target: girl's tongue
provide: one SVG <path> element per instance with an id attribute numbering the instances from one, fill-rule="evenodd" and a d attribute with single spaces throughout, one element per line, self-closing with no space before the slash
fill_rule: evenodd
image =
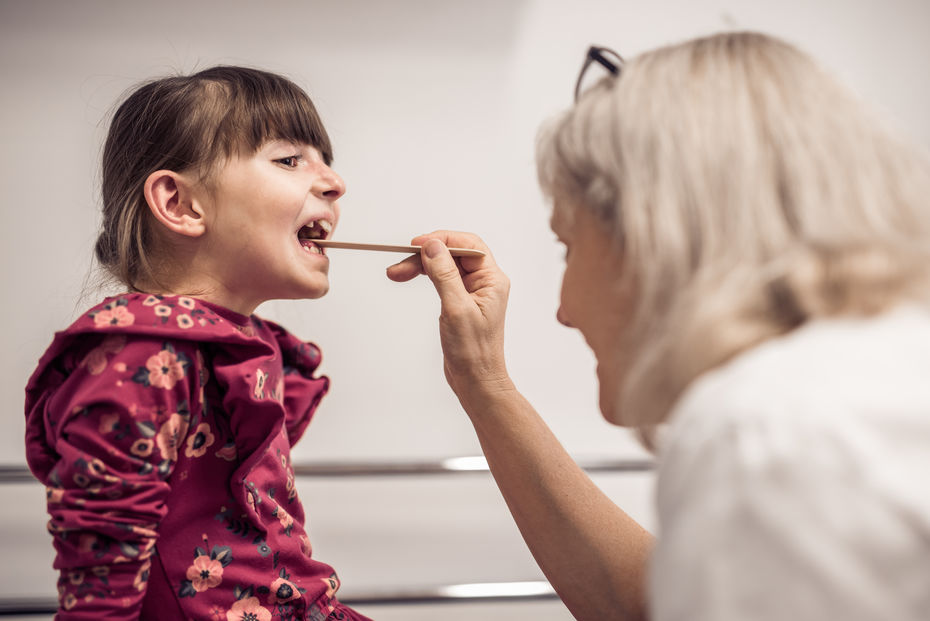
<path id="1" fill-rule="evenodd" d="M 317 254 L 323 254 L 323 250 L 318 246 L 309 238 L 298 238 L 299 243 L 304 249 L 306 251 Z"/>

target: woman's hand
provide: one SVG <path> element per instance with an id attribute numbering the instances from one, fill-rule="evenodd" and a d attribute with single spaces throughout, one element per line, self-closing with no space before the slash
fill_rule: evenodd
<path id="1" fill-rule="evenodd" d="M 422 246 L 421 255 L 409 258 L 388 268 L 387 275 L 392 281 L 403 282 L 425 273 L 433 283 L 441 301 L 440 336 L 444 359 L 444 371 L 450 386 L 468 410 L 466 402 L 475 397 L 513 388 L 506 370 L 504 355 L 504 321 L 510 281 L 496 264 L 488 248 L 480 238 L 473 234 L 449 231 L 436 231 L 414 238 L 411 243 Z M 452 257 L 446 247 L 478 249 L 486 253 L 485 257 Z"/>
<path id="2" fill-rule="evenodd" d="M 646 619 L 645 575 L 653 538 L 600 491 L 565 450 L 530 403 L 515 389 L 506 372 L 503 352 L 505 311 L 510 281 L 497 266 L 486 245 L 473 234 L 439 231 L 415 238 L 412 243 L 424 246 L 420 254 L 387 268 L 389 279 L 406 282 L 425 272 L 430 277 L 441 299 L 440 330 L 446 377 L 472 421 L 487 462 L 513 516 L 537 562 L 574 617 L 579 620 Z M 481 249 L 487 256 L 453 258 L 445 247 Z"/>

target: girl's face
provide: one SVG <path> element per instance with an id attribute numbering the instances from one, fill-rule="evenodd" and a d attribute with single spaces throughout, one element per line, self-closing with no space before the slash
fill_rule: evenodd
<path id="1" fill-rule="evenodd" d="M 346 192 L 342 178 L 326 165 L 316 148 L 277 139 L 267 143 L 251 155 L 231 157 L 212 177 L 208 187 L 200 186 L 199 193 L 205 207 L 205 232 L 198 253 L 205 262 L 210 300 L 244 314 L 250 314 L 258 304 L 271 299 L 319 298 L 327 293 L 329 260 L 320 248 L 307 239 L 307 235 L 329 237 L 339 218 L 338 199 Z"/>
<path id="2" fill-rule="evenodd" d="M 562 324 L 579 330 L 598 361 L 599 403 L 602 414 L 607 420 L 617 423 L 619 419 L 615 406 L 616 396 L 624 376 L 623 355 L 619 350 L 622 337 L 629 321 L 630 293 L 620 286 L 623 264 L 622 255 L 604 226 L 589 210 L 582 207 L 576 208 L 556 202 L 551 221 L 551 228 L 566 248 L 565 266 L 557 318 Z"/>

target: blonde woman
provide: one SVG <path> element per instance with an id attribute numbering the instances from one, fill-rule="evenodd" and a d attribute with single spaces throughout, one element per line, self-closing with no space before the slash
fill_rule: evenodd
<path id="1" fill-rule="evenodd" d="M 800 620 L 930 619 L 930 218 L 930 169 L 924 159 L 880 127 L 803 53 L 776 39 L 753 33 L 728 33 L 658 49 L 626 63 L 608 50 L 593 47 L 586 63 L 610 72 L 542 132 L 537 152 L 540 183 L 553 200 L 552 227 L 568 250 L 558 320 L 581 331 L 598 360 L 600 407 L 607 421 L 638 429 L 647 445 L 656 449 L 658 537 L 654 539 L 606 497 L 573 462 L 507 375 L 503 351 L 503 322 L 509 283 L 492 258 L 452 260 L 445 245 L 487 247 L 474 235 L 441 231 L 422 236 L 423 257 L 391 267 L 388 276 L 401 282 L 425 271 L 441 298 L 440 332 L 448 381 L 471 418 L 496 480 L 533 554 L 566 605 L 577 619 Z"/>

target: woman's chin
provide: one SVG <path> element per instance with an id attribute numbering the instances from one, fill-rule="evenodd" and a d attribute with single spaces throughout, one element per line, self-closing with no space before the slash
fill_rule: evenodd
<path id="1" fill-rule="evenodd" d="M 606 383 L 599 381 L 599 409 L 604 420 L 611 424 L 624 427 L 628 426 L 623 419 L 619 402 L 620 398 L 619 392 L 616 388 L 614 383 Z"/>
<path id="2" fill-rule="evenodd" d="M 604 419 L 611 424 L 625 427 L 629 426 L 624 420 L 621 410 L 622 395 L 621 389 L 626 373 L 626 367 L 623 360 L 619 355 L 603 361 L 599 357 L 596 372 L 598 383 L 598 389 L 599 409 Z"/>
<path id="3" fill-rule="evenodd" d="M 616 425 L 621 425 L 619 418 L 613 395 L 608 395 L 602 390 L 599 396 L 599 409 L 603 418 L 609 423 Z"/>
<path id="4" fill-rule="evenodd" d="M 622 421 L 618 411 L 612 406 L 606 407 L 602 405 L 600 408 L 601 414 L 605 421 L 613 425 L 621 426 L 625 426 Z"/>

